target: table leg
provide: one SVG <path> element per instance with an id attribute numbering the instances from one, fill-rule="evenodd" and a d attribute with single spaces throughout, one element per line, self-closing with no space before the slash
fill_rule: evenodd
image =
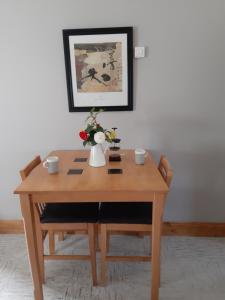
<path id="1" fill-rule="evenodd" d="M 156 195 L 154 200 L 153 203 L 153 213 L 152 234 L 152 281 L 151 296 L 151 300 L 158 300 L 159 298 L 160 276 L 160 252 L 161 232 L 162 220 L 164 201 L 164 195 Z"/>
<path id="2" fill-rule="evenodd" d="M 97 285 L 97 281 L 96 264 L 96 238 L 95 234 L 94 227 L 95 224 L 88 224 L 88 229 L 89 247 L 90 254 L 91 266 L 92 276 L 93 286 L 95 286 Z"/>
<path id="3" fill-rule="evenodd" d="M 33 208 L 35 223 L 35 229 L 36 235 L 37 247 L 39 263 L 40 276 L 42 281 L 41 281 L 43 285 L 45 282 L 45 274 L 44 255 L 44 248 L 43 231 L 41 230 L 40 221 L 40 213 L 35 204 L 33 204 Z"/>
<path id="4" fill-rule="evenodd" d="M 38 257 L 37 245 L 35 227 L 34 213 L 32 204 L 29 195 L 20 195 L 20 199 L 21 209 L 23 217 L 24 223 L 24 228 L 25 232 L 28 251 L 31 270 L 34 288 L 34 299 L 37 300 L 43 300 L 43 292 L 42 285 L 40 277 L 40 273 Z"/>

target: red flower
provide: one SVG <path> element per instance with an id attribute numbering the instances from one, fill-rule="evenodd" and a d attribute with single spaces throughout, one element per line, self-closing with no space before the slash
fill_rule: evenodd
<path id="1" fill-rule="evenodd" d="M 81 131 L 79 134 L 80 138 L 85 141 L 86 140 L 88 139 L 88 133 L 85 131 Z"/>

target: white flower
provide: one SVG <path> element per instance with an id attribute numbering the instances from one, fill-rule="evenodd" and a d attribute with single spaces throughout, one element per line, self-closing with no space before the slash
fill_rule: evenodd
<path id="1" fill-rule="evenodd" d="M 97 144 L 101 144 L 104 143 L 105 139 L 105 134 L 102 132 L 98 132 L 94 134 L 94 140 Z"/>

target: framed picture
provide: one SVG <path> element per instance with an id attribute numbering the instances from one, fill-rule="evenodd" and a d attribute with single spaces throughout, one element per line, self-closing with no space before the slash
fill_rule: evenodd
<path id="1" fill-rule="evenodd" d="M 69 110 L 71 112 L 89 111 L 92 107 L 103 108 L 107 111 L 122 111 L 133 110 L 133 27 L 117 27 L 115 28 L 72 29 L 67 29 L 63 30 L 63 35 L 65 62 L 67 83 Z"/>

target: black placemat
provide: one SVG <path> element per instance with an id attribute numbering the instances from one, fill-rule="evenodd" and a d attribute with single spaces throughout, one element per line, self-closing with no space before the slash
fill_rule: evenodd
<path id="1" fill-rule="evenodd" d="M 86 162 L 88 159 L 84 157 L 78 157 L 74 159 L 74 162 Z"/>
<path id="2" fill-rule="evenodd" d="M 68 175 L 81 175 L 83 171 L 83 169 L 70 169 L 67 174 Z"/>
<path id="3" fill-rule="evenodd" d="M 114 168 L 110 168 L 112 169 L 108 169 L 108 174 L 122 174 L 123 172 L 123 170 L 122 169 Z"/>

